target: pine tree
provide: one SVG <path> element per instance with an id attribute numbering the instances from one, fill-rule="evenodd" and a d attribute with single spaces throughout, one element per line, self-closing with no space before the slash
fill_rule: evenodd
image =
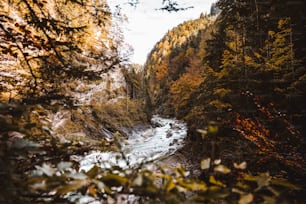
<path id="1" fill-rule="evenodd" d="M 118 49 L 116 44 L 109 38 L 109 34 L 111 23 L 111 13 L 105 1 L 63 1 L 25 0 L 17 1 L 13 0 L 11 1 L 1 1 L 0 8 L 0 18 L 1 54 L 15 59 L 19 63 L 18 67 L 28 73 L 26 86 L 22 90 L 24 94 L 30 94 L 40 96 L 45 95 L 60 88 L 63 82 L 75 78 L 86 78 L 91 79 L 99 77 L 99 74 L 119 63 Z M 95 70 L 89 65 L 100 64 Z"/>
<path id="2" fill-rule="evenodd" d="M 271 31 L 269 31 L 269 38 L 267 41 L 266 52 L 267 50 L 267 69 L 282 73 L 282 75 L 289 72 L 292 72 L 293 77 L 294 75 L 294 68 L 295 64 L 293 47 L 292 40 L 292 29 L 290 25 L 290 18 L 284 18 L 286 19 L 281 19 L 278 21 L 277 32 Z"/>

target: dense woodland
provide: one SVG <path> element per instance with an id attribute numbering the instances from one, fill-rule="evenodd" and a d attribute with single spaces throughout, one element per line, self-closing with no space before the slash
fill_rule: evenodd
<path id="1" fill-rule="evenodd" d="M 127 195 L 136 195 L 135 202 L 148 203 L 305 203 L 306 142 L 305 138 L 306 104 L 305 57 L 306 27 L 305 2 L 301 0 L 242 0 L 236 1 L 220 0 L 212 6 L 210 14 L 201 14 L 198 19 L 185 22 L 168 31 L 149 53 L 145 65 L 128 64 L 128 57 L 131 51 L 124 43 L 120 25 L 126 18 L 118 10 L 113 14 L 105 1 L 69 0 L 20 0 L 1 1 L 0 8 L 0 159 L 2 185 L 0 189 L 0 203 L 77 203 L 73 196 L 89 197 L 105 203 L 123 203 Z M 169 172 L 160 167 L 155 172 L 141 167 L 124 169 L 117 166 L 107 170 L 96 166 L 86 172 L 77 172 L 78 164 L 70 158 L 93 149 L 120 152 L 120 141 L 124 141 L 128 136 L 130 128 L 141 125 L 147 126 L 151 116 L 155 113 L 184 120 L 188 126 L 188 136 L 180 153 L 188 157 L 189 167 L 179 166 Z M 172 12 L 187 9 L 172 1 L 163 1 L 161 9 Z"/>
<path id="2" fill-rule="evenodd" d="M 258 2 L 254 1 L 241 1 L 237 2 L 225 1 L 219 1 L 217 5 L 222 11 L 215 21 L 212 16 L 202 16 L 197 20 L 184 23 L 167 34 L 153 49 L 145 66 L 147 84 L 152 107 L 158 107 L 162 111 L 186 120 L 189 124 L 190 140 L 197 140 L 197 129 L 205 129 L 211 121 L 220 125 L 220 130 L 216 137 L 222 150 L 222 143 L 227 143 L 231 140 L 245 139 L 255 146 L 248 146 L 243 150 L 236 150 L 233 145 L 231 151 L 242 151 L 240 156 L 252 154 L 258 150 L 263 157 L 261 162 L 270 162 L 270 159 L 276 160 L 282 165 L 289 166 L 301 173 L 305 171 L 304 151 L 305 147 L 305 125 L 305 109 L 304 102 L 305 98 L 304 83 L 305 49 L 303 44 L 305 36 L 305 20 L 303 12 L 304 3 L 287 1 L 282 3 L 275 1 Z M 190 31 L 190 26 L 195 28 Z M 204 26 L 199 25 L 200 21 Z"/>
<path id="3" fill-rule="evenodd" d="M 286 176 L 299 180 L 304 178 L 306 165 L 305 160 L 305 92 L 304 87 L 305 67 L 305 19 L 304 15 L 305 3 L 301 1 L 234 1 L 219 1 L 213 11 L 221 9 L 221 13 L 216 17 L 203 15 L 197 20 L 183 23 L 169 32 L 155 47 L 152 51 L 145 66 L 145 78 L 147 83 L 150 101 L 149 105 L 158 112 L 163 112 L 188 121 L 190 145 L 185 146 L 187 151 L 194 148 L 191 158 L 199 162 L 205 157 L 222 158 L 230 163 L 235 161 L 248 161 L 249 168 L 258 171 L 269 171 L 275 173 L 281 169 L 285 171 Z M 205 141 L 201 141 L 201 136 L 205 137 Z M 205 26 L 198 26 L 200 21 Z M 190 25 L 195 28 L 190 31 Z"/>

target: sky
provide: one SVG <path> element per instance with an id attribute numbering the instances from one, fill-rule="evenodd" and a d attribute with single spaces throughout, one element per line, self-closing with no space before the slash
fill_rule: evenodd
<path id="1" fill-rule="evenodd" d="M 156 10 L 162 7 L 162 0 L 139 0 L 139 3 L 136 8 L 131 6 L 127 4 L 128 0 L 109 0 L 110 7 L 113 8 L 118 4 L 122 8 L 122 12 L 127 16 L 128 20 L 124 25 L 124 29 L 123 29 L 125 41 L 134 48 L 134 55 L 130 57 L 132 63 L 144 64 L 146 60 L 147 56 L 153 48 L 156 43 L 164 36 L 166 32 L 184 21 L 198 18 L 202 12 L 208 14 L 210 11 L 210 6 L 216 0 L 175 0 L 180 6 L 185 7 L 193 6 L 194 7 L 183 11 L 175 12 L 171 12 Z"/>

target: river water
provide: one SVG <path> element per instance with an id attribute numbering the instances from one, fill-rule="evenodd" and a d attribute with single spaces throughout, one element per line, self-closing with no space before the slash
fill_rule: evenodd
<path id="1" fill-rule="evenodd" d="M 135 129 L 126 141 L 121 142 L 121 153 L 115 152 L 109 152 L 93 151 L 84 156 L 78 158 L 80 165 L 80 170 L 89 171 L 95 164 L 103 168 L 110 168 L 114 166 L 120 166 L 121 168 L 136 167 L 144 163 L 150 164 L 151 163 L 174 154 L 179 149 L 183 146 L 183 141 L 187 134 L 187 129 L 186 124 L 181 121 L 161 117 L 157 115 L 153 115 L 151 122 L 152 126 L 146 129 L 140 131 Z"/>

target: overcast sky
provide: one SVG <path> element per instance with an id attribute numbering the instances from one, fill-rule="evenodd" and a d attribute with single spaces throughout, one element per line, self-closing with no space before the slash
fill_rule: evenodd
<path id="1" fill-rule="evenodd" d="M 123 3 L 129 0 L 109 0 L 108 2 L 113 9 L 115 5 L 118 5 L 119 3 L 123 13 L 128 17 L 128 21 L 125 25 L 124 34 L 126 42 L 132 46 L 134 50 L 134 55 L 131 59 L 131 62 L 136 63 L 143 64 L 145 61 L 147 56 L 156 43 L 162 38 L 167 31 L 179 24 L 187 20 L 199 18 L 201 12 L 205 13 L 209 13 L 211 4 L 216 0 L 175 0 L 183 7 L 187 7 L 191 6 L 195 7 L 184 11 L 174 12 L 169 13 L 169 12 L 157 10 L 157 9 L 162 7 L 162 0 L 138 0 L 141 2 L 135 8 Z"/>

